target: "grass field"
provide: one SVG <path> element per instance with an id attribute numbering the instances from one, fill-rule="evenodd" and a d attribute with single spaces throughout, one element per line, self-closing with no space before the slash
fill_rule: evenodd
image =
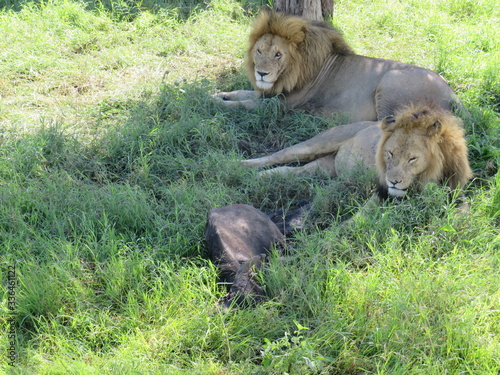
<path id="1" fill-rule="evenodd" d="M 277 102 L 271 99 L 254 112 L 225 110 L 210 98 L 216 91 L 249 88 L 242 66 L 250 23 L 264 0 L 143 0 L 60 0 L 38 1 L 0 0 L 0 352 L 0 372 L 8 374 L 496 374 L 500 372 L 500 178 L 500 10 L 495 0 L 336 0 L 333 20 L 357 53 L 415 63 L 443 74 L 471 113 L 465 123 L 475 178 L 466 191 L 472 208 L 464 215 L 454 215 L 454 201 L 441 186 L 428 186 L 420 196 L 373 211 L 368 218 L 343 227 L 338 224 L 352 215 L 370 195 L 373 185 L 368 175 L 356 173 L 341 180 L 312 177 L 276 176 L 263 178 L 240 165 L 239 140 L 247 141 L 256 156 L 302 141 L 335 124 L 303 113 L 282 113 Z M 301 199 L 311 199 L 319 214 L 307 228 L 288 241 L 286 263 L 273 256 L 262 276 L 269 299 L 258 307 L 221 312 L 215 307 L 225 288 L 217 284 L 217 271 L 205 257 L 204 226 L 208 209 L 234 203 L 247 203 L 266 211 L 294 209 Z"/>

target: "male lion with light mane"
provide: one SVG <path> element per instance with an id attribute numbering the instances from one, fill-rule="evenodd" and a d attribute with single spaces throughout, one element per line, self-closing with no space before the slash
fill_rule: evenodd
<path id="1" fill-rule="evenodd" d="M 390 196 L 400 198 L 411 188 L 420 188 L 429 182 L 445 184 L 452 189 L 461 189 L 473 176 L 468 160 L 468 151 L 460 119 L 432 103 L 420 104 L 400 108 L 394 116 L 389 116 L 378 122 L 360 122 L 331 128 L 306 141 L 261 158 L 242 160 L 243 164 L 254 167 L 264 167 L 280 164 L 296 162 L 309 162 L 299 167 L 286 166 L 274 168 L 261 172 L 265 174 L 276 173 L 311 173 L 321 169 L 333 177 L 351 169 L 358 164 L 369 168 L 376 168 L 378 176 L 378 197 L 384 199 Z"/>
<path id="2" fill-rule="evenodd" d="M 316 115 L 331 116 L 335 114 L 346 115 L 350 121 L 380 120 L 390 115 L 400 106 L 427 100 L 433 101 L 443 108 L 449 110 L 459 101 L 445 80 L 435 72 L 405 63 L 356 55 L 347 44 L 340 33 L 327 23 L 307 20 L 294 16 L 279 14 L 265 8 L 256 19 L 249 37 L 246 67 L 248 77 L 256 91 L 245 90 L 219 93 L 216 97 L 229 107 L 238 107 L 243 106 L 249 109 L 257 108 L 258 98 L 284 94 L 288 108 L 304 110 Z"/>

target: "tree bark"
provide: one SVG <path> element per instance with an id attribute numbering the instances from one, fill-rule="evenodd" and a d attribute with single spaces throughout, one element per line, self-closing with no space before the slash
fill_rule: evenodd
<path id="1" fill-rule="evenodd" d="M 310 20 L 324 20 L 333 16 L 334 0 L 274 0 L 274 10 L 281 13 L 285 13 L 303 17 Z"/>
<path id="2" fill-rule="evenodd" d="M 334 0 L 321 0 L 321 4 L 322 14 L 323 19 L 330 19 L 333 17 L 334 9 Z"/>

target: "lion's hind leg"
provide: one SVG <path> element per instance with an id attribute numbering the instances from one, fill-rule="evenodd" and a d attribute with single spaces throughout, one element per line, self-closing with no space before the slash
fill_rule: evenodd
<path id="1" fill-rule="evenodd" d="M 401 70 L 391 70 L 384 74 L 376 90 L 376 105 L 377 117 L 381 120 L 386 117 L 392 115 L 401 108 L 410 104 L 434 102 L 445 110 L 452 111 L 454 104 L 459 100 L 448 84 L 442 77 L 435 73 L 422 68 L 412 67 L 412 68 Z"/>
<path id="2" fill-rule="evenodd" d="M 259 168 L 282 164 L 297 162 L 298 163 L 312 161 L 323 155 L 319 155 L 315 152 L 313 142 L 316 137 L 309 140 L 284 149 L 267 156 L 252 159 L 242 160 L 241 163 L 246 166 Z M 335 150 L 330 151 L 334 152 Z"/>
<path id="3" fill-rule="evenodd" d="M 319 171 L 324 173 L 331 177 L 335 177 L 337 175 L 335 167 L 335 155 L 328 155 L 317 159 L 304 165 L 295 167 L 289 166 L 283 166 L 270 169 L 259 172 L 259 176 L 263 176 L 275 174 L 284 174 L 307 175 L 314 175 Z"/>
<path id="4" fill-rule="evenodd" d="M 296 162 L 301 163 L 305 163 L 317 161 L 324 156 L 333 155 L 341 148 L 343 144 L 354 137 L 360 132 L 378 123 L 369 121 L 365 121 L 346 125 L 335 126 L 319 134 L 308 140 L 286 148 L 270 155 L 259 158 L 243 160 L 242 164 L 246 166 L 262 168 L 280 164 L 284 164 Z M 307 167 L 304 170 L 309 170 L 312 168 L 317 168 L 314 163 L 309 166 L 304 166 L 299 168 Z M 322 164 L 321 160 L 317 163 Z"/>

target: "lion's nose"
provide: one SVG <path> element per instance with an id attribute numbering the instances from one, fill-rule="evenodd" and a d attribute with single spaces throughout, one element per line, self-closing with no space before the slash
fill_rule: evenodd
<path id="1" fill-rule="evenodd" d="M 389 180 L 389 184 L 390 182 L 391 186 L 395 186 L 403 181 L 401 180 Z"/>
<path id="2" fill-rule="evenodd" d="M 267 72 L 257 71 L 257 74 L 261 76 L 262 78 L 268 75 L 269 73 Z"/>

